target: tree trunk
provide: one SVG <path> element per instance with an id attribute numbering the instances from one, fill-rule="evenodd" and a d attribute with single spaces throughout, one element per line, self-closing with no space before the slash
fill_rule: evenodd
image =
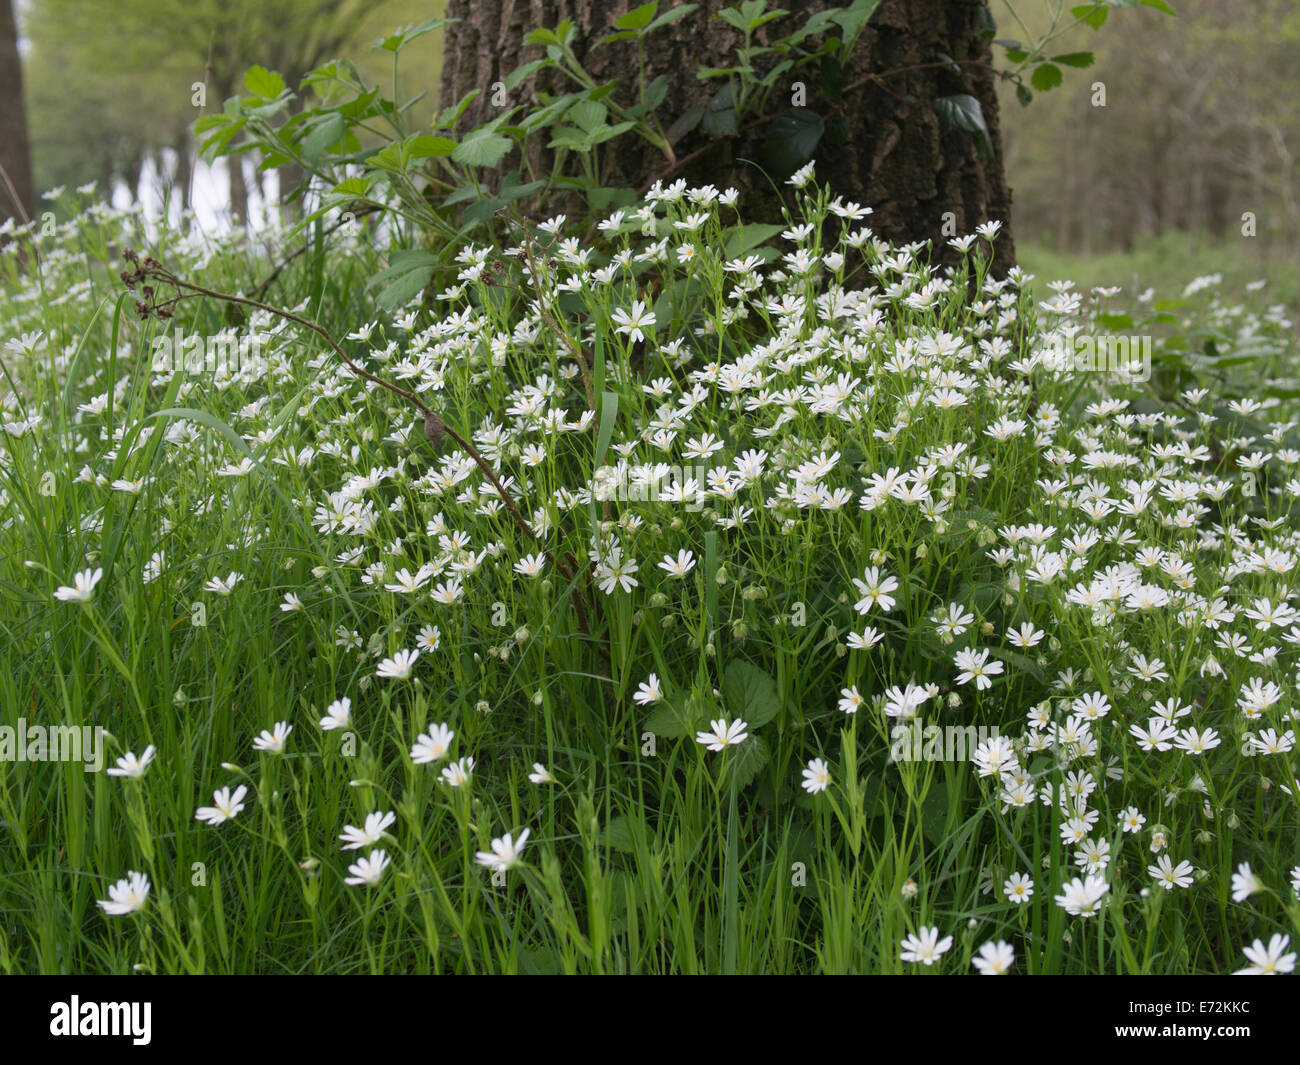
<path id="1" fill-rule="evenodd" d="M 300 197 L 291 201 L 288 197 L 306 177 L 304 169 L 296 163 L 290 163 L 278 168 L 279 194 L 281 218 L 284 225 L 290 227 L 298 222 L 303 216 L 303 199 Z"/>
<path id="2" fill-rule="evenodd" d="M 824 117 L 836 108 L 848 120 L 848 139 L 838 145 L 825 136 L 815 151 L 818 177 L 837 194 L 875 209 L 867 224 L 895 243 L 930 239 L 942 256 L 954 222 L 959 235 L 993 218 L 1005 226 L 996 243 L 995 271 L 1004 272 L 1014 261 L 994 73 L 991 67 L 990 34 L 980 32 L 988 13 L 985 0 L 884 0 L 868 21 L 845 70 L 843 99 L 836 105 L 820 96 L 815 67 L 791 72 L 767 105 L 773 115 L 791 106 L 794 81 L 805 82 L 808 108 Z M 635 101 L 627 86 L 636 69 L 636 46 L 623 41 L 591 51 L 592 44 L 614 30 L 613 21 L 636 5 L 630 0 L 448 0 L 446 15 L 460 20 L 445 30 L 439 105 L 451 106 L 475 88 L 481 92 L 462 121 L 462 130 L 493 117 L 492 86 L 516 67 L 544 55 L 540 47 L 522 45 L 526 32 L 571 18 L 576 28 L 575 52 L 598 83 L 620 79 L 615 98 L 626 105 Z M 763 175 L 745 159 L 763 161 L 770 115 L 731 138 L 712 142 L 698 127 L 674 143 L 675 156 L 686 163 L 672 170 L 664 154 L 639 138 L 623 136 L 602 180 L 642 190 L 657 177 L 741 188 L 746 219 L 777 216 L 777 204 Z M 705 106 L 724 82 L 697 78 L 698 67 L 731 65 L 741 35 L 715 15 L 734 0 L 701 0 L 697 11 L 648 37 L 646 80 L 665 74 L 669 90 L 658 114 L 665 129 L 691 108 Z M 981 157 L 974 135 L 945 126 L 933 107 L 936 97 L 968 93 L 980 101 L 992 149 L 988 161 Z M 786 3 L 792 13 L 758 30 L 758 40 L 787 35 L 825 2 Z M 507 103 L 536 105 L 539 91 L 553 93 L 569 86 L 548 69 L 525 82 Z M 541 136 L 529 151 L 533 174 L 546 174 L 552 157 Z M 958 60 L 960 73 L 941 62 L 944 54 Z M 503 161 L 501 172 L 518 166 L 520 161 L 512 156 Z M 899 70 L 878 83 L 870 76 Z"/>
<path id="3" fill-rule="evenodd" d="M 248 191 L 243 169 L 244 155 L 229 155 L 226 160 L 229 179 L 231 220 L 234 225 L 243 225 L 247 223 L 248 215 Z"/>
<path id="4" fill-rule="evenodd" d="M 176 157 L 173 182 L 173 198 L 178 200 L 182 216 L 191 208 L 191 186 L 193 171 L 190 153 L 191 149 L 188 131 L 182 128 L 177 134 L 173 142 L 172 149 Z"/>
<path id="5" fill-rule="evenodd" d="M 0 168 L 0 222 L 13 217 L 20 223 L 30 220 L 35 214 L 36 206 L 25 112 L 20 59 L 17 44 L 17 33 L 11 0 L 0 0 Z"/>

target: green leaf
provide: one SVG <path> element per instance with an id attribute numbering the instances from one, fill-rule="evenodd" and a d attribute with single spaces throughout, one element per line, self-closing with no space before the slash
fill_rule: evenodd
<path id="1" fill-rule="evenodd" d="M 1070 14 L 1095 30 L 1100 28 L 1105 22 L 1109 14 L 1109 7 L 1100 3 L 1078 5 L 1072 8 Z"/>
<path id="2" fill-rule="evenodd" d="M 698 4 L 688 3 L 674 8 L 655 19 L 646 29 L 648 33 L 677 21 L 698 9 Z"/>
<path id="3" fill-rule="evenodd" d="M 630 854 L 635 852 L 634 839 L 626 816 L 620 815 L 612 818 L 607 822 L 602 834 L 602 842 L 620 852 Z"/>
<path id="4" fill-rule="evenodd" d="M 705 132 L 714 137 L 735 135 L 737 131 L 736 116 L 731 83 L 727 83 L 712 97 L 702 118 L 702 126 Z"/>
<path id="5" fill-rule="evenodd" d="M 1176 10 L 1165 0 L 1140 0 L 1141 6 L 1150 7 L 1165 13 L 1171 16 L 1176 16 Z"/>
<path id="6" fill-rule="evenodd" d="M 419 249 L 397 251 L 390 258 L 388 268 L 372 277 L 366 288 L 384 285 L 377 300 L 384 308 L 391 308 L 405 303 L 414 298 L 431 280 L 433 268 L 438 259 L 432 253 Z"/>
<path id="7" fill-rule="evenodd" d="M 1092 65 L 1095 59 L 1094 53 L 1090 51 L 1085 51 L 1052 56 L 1053 62 L 1076 68 L 1086 68 Z"/>
<path id="8" fill-rule="evenodd" d="M 942 120 L 955 129 L 976 134 L 978 144 L 982 153 L 987 157 L 992 153 L 991 143 L 981 104 L 977 98 L 967 94 L 960 94 L 937 98 L 934 102 L 934 108 Z"/>
<path id="9" fill-rule="evenodd" d="M 841 28 L 846 44 L 851 44 L 859 34 L 863 26 L 879 5 L 882 0 L 856 0 L 849 8 L 829 11 L 829 15 Z"/>
<path id="10" fill-rule="evenodd" d="M 565 117 L 587 133 L 591 133 L 605 124 L 608 112 L 604 104 L 588 99 L 583 99 L 574 104 Z"/>
<path id="11" fill-rule="evenodd" d="M 784 226 L 777 224 L 752 224 L 747 226 L 739 226 L 729 229 L 723 234 L 725 257 L 729 259 L 739 258 L 749 251 L 783 231 Z"/>
<path id="12" fill-rule="evenodd" d="M 921 804 L 921 824 L 924 836 L 932 844 L 941 843 L 945 837 L 949 818 L 948 805 L 948 790 L 946 782 L 942 780 L 934 780 Z"/>
<path id="13" fill-rule="evenodd" d="M 779 179 L 787 177 L 810 160 L 825 131 L 825 123 L 820 115 L 806 108 L 789 108 L 778 115 L 769 128 L 764 148 L 768 159 Z"/>
<path id="14" fill-rule="evenodd" d="M 263 67 L 256 65 L 248 70 L 244 77 L 245 88 L 254 96 L 267 100 L 276 99 L 286 88 L 286 84 L 282 76 Z"/>
<path id="15" fill-rule="evenodd" d="M 1060 68 L 1051 63 L 1043 63 L 1036 67 L 1031 76 L 1031 85 L 1042 93 L 1062 84 L 1063 76 Z"/>
<path id="16" fill-rule="evenodd" d="M 650 0 L 652 1 L 636 8 L 615 20 L 614 26 L 619 30 L 640 31 L 647 28 L 655 18 L 659 5 L 658 0 Z"/>
<path id="17" fill-rule="evenodd" d="M 444 157 L 452 154 L 456 145 L 455 141 L 445 137 L 425 135 L 418 135 L 408 140 L 410 158 L 415 159 Z"/>
<path id="18" fill-rule="evenodd" d="M 481 130 L 474 130 L 452 150 L 451 157 L 455 162 L 474 167 L 495 166 L 513 148 L 513 142 L 506 137 Z"/>
<path id="19" fill-rule="evenodd" d="M 742 789 L 750 785 L 770 760 L 770 749 L 764 740 L 751 732 L 740 745 L 725 749 L 716 756 L 726 759 L 725 771 L 737 789 Z"/>
<path id="20" fill-rule="evenodd" d="M 660 737 L 671 738 L 693 737 L 695 732 L 708 726 L 710 714 L 714 708 L 711 700 L 706 700 L 696 692 L 684 693 L 673 699 L 659 702 L 645 720 L 642 730 L 651 732 Z"/>
<path id="21" fill-rule="evenodd" d="M 647 87 L 645 95 L 645 106 L 650 110 L 657 109 L 666 97 L 668 86 L 668 79 L 666 75 L 659 75 Z"/>
<path id="22" fill-rule="evenodd" d="M 734 659 L 726 669 L 721 686 L 724 703 L 731 717 L 743 719 L 752 730 L 768 723 L 780 712 L 781 704 L 775 682 L 764 670 L 750 663 Z"/>
<path id="23" fill-rule="evenodd" d="M 337 113 L 329 113 L 323 117 L 303 140 L 301 149 L 308 159 L 315 160 L 332 145 L 338 142 L 342 137 L 346 127 L 343 117 Z"/>

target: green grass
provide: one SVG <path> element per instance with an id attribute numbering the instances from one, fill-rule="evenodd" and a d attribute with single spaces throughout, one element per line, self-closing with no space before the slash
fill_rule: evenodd
<path id="1" fill-rule="evenodd" d="M 1262 298 L 1285 305 L 1293 318 L 1300 303 L 1300 266 L 1286 248 L 1275 247 L 1271 250 L 1246 238 L 1234 237 L 1217 244 L 1204 237 L 1172 231 L 1158 238 L 1142 238 L 1130 252 L 1119 251 L 1101 254 L 1062 253 L 1040 242 L 1017 241 L 1017 258 L 1024 269 L 1042 281 L 1069 279 L 1085 291 L 1096 286 L 1120 285 L 1137 292 L 1152 287 L 1164 297 L 1174 297 L 1194 278 L 1208 274 L 1222 274 L 1222 291 L 1235 296 L 1253 282 L 1267 280 Z"/>
<path id="2" fill-rule="evenodd" d="M 1012 943 L 1017 973 L 1167 973 L 1235 970 L 1252 938 L 1297 931 L 1295 754 L 1240 756 L 1246 733 L 1289 727 L 1295 646 L 1243 614 L 1258 599 L 1289 600 L 1297 547 L 1294 428 L 1269 428 L 1294 413 L 1283 388 L 1259 410 L 1232 400 L 1258 394 L 1288 349 L 1290 332 L 1259 294 L 1159 311 L 1183 338 L 1219 337 L 1216 357 L 1166 345 L 1150 385 L 1019 362 L 1044 343 L 1050 290 L 994 286 L 976 307 L 957 284 L 918 308 L 890 295 L 835 316 L 808 298 L 922 273 L 881 266 L 886 249 L 819 246 L 827 197 L 806 201 L 808 252 L 846 256 L 818 277 L 774 277 L 794 244 L 714 206 L 699 234 L 674 228 L 686 205 L 659 206 L 660 239 L 695 245 L 694 265 L 643 262 L 579 293 L 556 294 L 572 265 L 544 267 L 545 317 L 528 309 L 537 292 L 509 259 L 513 289 L 472 281 L 451 298 L 380 316 L 364 286 L 380 264 L 364 244 L 301 257 L 267 297 L 320 323 L 371 371 L 418 393 L 497 467 L 542 546 L 498 504 L 479 468 L 448 441 L 435 453 L 407 405 L 351 376 L 315 334 L 254 310 L 269 365 L 240 377 L 152 370 L 153 338 L 163 330 L 210 339 L 227 328 L 220 300 L 186 299 L 174 320 L 137 322 L 107 248 L 141 244 L 127 217 L 86 213 L 48 239 L 30 275 L 9 274 L 1 307 L 8 345 L 0 475 L 0 725 L 102 725 L 112 759 L 154 744 L 159 754 L 140 780 L 84 772 L 77 762 L 0 761 L 0 970 L 35 972 L 966 972 L 983 943 Z M 1091 780 L 1096 825 L 1078 845 L 1061 841 L 1062 803 L 1010 805 L 970 756 L 893 763 L 890 707 L 909 683 L 938 689 L 920 708 L 926 723 L 994 727 L 1022 741 L 1108 700 L 1087 738 L 1058 759 L 1020 744 L 1017 760 L 1033 790 Z M 766 450 L 762 472 L 704 501 L 577 498 L 603 463 L 696 463 L 687 442 L 710 432 L 723 444 L 708 466 Z M 154 253 L 180 277 L 223 292 L 250 291 L 270 263 L 235 246 L 172 240 Z M 1165 552 L 1132 571 L 1176 598 L 1167 606 L 1079 607 L 1066 594 L 1132 562 L 1142 546 Z M 1224 743 L 1204 754 L 1143 751 L 1128 731 L 1166 699 L 1191 710 L 1178 724 L 1219 730 Z M 1088 847 L 1106 846 L 1106 896 L 1090 917 L 1055 904 Z M 1195 884 L 1166 894 L 1147 873 L 1160 827 L 1170 857 L 1195 865 Z M 95 905 L 128 870 L 148 875 L 148 900 L 123 917 Z M 903 938 L 931 925 L 954 942 L 933 968 L 900 960 Z M 1143 478 L 1157 486 L 1145 508 L 1086 517 L 1088 483 L 1125 502 Z M 894 467 L 930 488 L 929 499 L 860 499 Z M 617 327 L 655 279 L 663 291 L 644 344 Z M 245 809 L 219 826 L 195 820 L 217 788 L 246 786 Z M 1277 681 L 1282 695 L 1252 723 L 1235 704 L 1251 677 Z M 439 630 L 404 681 L 376 676 L 381 660 L 413 647 L 430 625 Z M 497 878 L 475 856 L 528 829 L 522 861 Z M 717 718 L 749 722 L 745 741 L 713 753 L 693 738 Z M 592 266 L 653 243 L 632 224 L 594 244 Z M 419 735 L 440 722 L 456 732 L 448 753 L 431 766 L 410 757 Z M 386 810 L 395 816 L 381 841 L 345 852 L 339 835 Z M 378 848 L 392 860 L 374 887 L 346 884 L 350 864 Z M 965 646 L 1003 663 L 985 690 L 960 678 Z M 87 603 L 54 598 L 87 566 L 104 572 Z M 280 753 L 253 750 L 254 738 L 280 721 L 294 726 Z M 747 406 L 759 393 L 836 384 L 840 391 Z M 1264 889 L 1233 903 L 1232 873 L 1249 861 Z M 730 239 L 760 260 L 730 273 L 715 250 Z M 1266 451 L 1250 496 L 1240 490 L 1237 457 Z M 1012 872 L 1034 878 L 1033 898 L 1015 906 L 1001 892 Z M 424 564 L 438 570 L 415 595 L 385 588 Z M 628 557 L 639 562 L 631 591 L 599 588 Z M 1045 580 L 1033 539 L 1060 554 L 1067 573 Z M 825 759 L 831 787 L 809 794 L 801 770 Z M 449 603 L 429 595 L 456 567 L 464 592 Z M 320 728 L 328 706 L 352 701 L 346 729 Z M 686 549 L 696 564 L 681 580 L 657 566 Z M 471 780 L 453 788 L 439 771 L 473 757 Z M 671 443 L 653 436 L 694 389 Z M 716 383 L 711 362 L 768 378 Z M 865 581 L 897 600 L 858 611 Z M 1259 663 L 1215 645 L 1229 632 L 1242 637 Z M 1007 634 L 1028 623 L 1044 638 L 1018 649 Z M 1162 659 L 1163 676 L 1142 680 L 1137 655 Z M 654 673 L 664 694 L 646 706 L 634 697 Z M 514 565 L 545 550 L 543 573 L 523 577 Z M 1138 834 L 1119 830 L 1130 805 L 1147 818 Z M 244 576 L 227 595 L 204 586 L 234 571 Z M 869 625 L 881 638 L 870 650 L 848 644 Z M 964 395 L 960 407 L 931 403 L 944 387 Z M 1231 621 L 1205 611 L 1220 596 L 1236 613 Z M 1076 315 L 1085 329 L 1102 328 L 1091 305 Z M 1177 397 L 1195 379 L 1214 392 Z M 379 318 L 368 340 L 343 338 Z M 583 564 L 595 542 L 606 569 Z M 530 782 L 535 762 L 555 779 Z"/>

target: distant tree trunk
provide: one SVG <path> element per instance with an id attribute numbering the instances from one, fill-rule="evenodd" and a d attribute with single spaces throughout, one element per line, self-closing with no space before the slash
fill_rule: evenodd
<path id="1" fill-rule="evenodd" d="M 867 225 L 893 241 L 931 240 L 946 252 L 945 216 L 950 212 L 960 234 L 989 219 L 1005 225 L 996 245 L 995 269 L 1001 272 L 1015 262 L 1010 227 L 1010 195 L 1006 186 L 990 37 L 980 27 L 991 24 L 985 0 L 885 0 L 870 18 L 845 71 L 842 110 L 850 125 L 846 143 L 836 144 L 825 137 L 816 150 L 819 177 L 836 193 L 874 208 Z M 522 45 L 527 31 L 571 18 L 577 30 L 575 50 L 598 83 L 618 77 L 624 84 L 636 65 L 633 47 L 621 42 L 590 52 L 591 44 L 613 31 L 613 21 L 636 5 L 630 0 L 448 0 L 446 16 L 462 20 L 446 28 L 439 104 L 451 105 L 476 88 L 481 92 L 466 121 L 483 121 L 492 115 L 491 86 L 517 66 L 544 54 L 540 47 Z M 696 78 L 700 65 L 724 66 L 733 60 L 739 34 L 715 15 L 734 0 L 701 0 L 697 11 L 655 34 L 647 50 L 648 80 L 662 74 L 668 78 L 667 104 L 660 112 L 665 128 L 690 108 L 705 105 L 722 82 Z M 674 144 L 678 159 L 701 152 L 667 176 L 697 184 L 734 185 L 744 190 L 748 216 L 776 213 L 765 179 L 742 160 L 762 160 L 766 121 L 732 139 L 712 143 L 698 128 Z M 620 139 L 612 183 L 641 189 L 670 168 L 662 154 L 647 142 Z M 968 93 L 979 100 L 990 135 L 991 158 L 980 156 L 974 135 L 945 126 L 933 107 L 936 97 Z M 758 32 L 778 35 L 795 27 L 826 3 L 801 0 L 783 5 L 793 12 Z M 516 91 L 509 104 L 536 103 L 538 91 L 555 91 L 563 83 L 546 70 Z M 817 94 L 815 69 L 788 76 L 807 82 L 807 107 L 824 115 L 826 104 Z M 544 173 L 550 157 L 541 138 L 533 162 Z M 792 104 L 790 84 L 775 98 L 778 111 Z M 877 83 L 869 75 L 910 68 Z M 960 73 L 942 63 L 945 54 L 959 61 Z M 616 98 L 632 102 L 624 87 Z M 518 164 L 508 157 L 502 170 Z"/>
<path id="2" fill-rule="evenodd" d="M 190 153 L 190 147 L 188 131 L 183 129 L 178 132 L 172 146 L 176 159 L 173 183 L 174 188 L 173 197 L 179 199 L 182 215 L 191 208 L 191 184 L 193 171 Z"/>
<path id="3" fill-rule="evenodd" d="M 123 180 L 130 194 L 137 203 L 141 201 L 140 186 L 144 168 L 144 154 L 146 149 L 141 147 L 132 151 L 125 168 Z"/>
<path id="4" fill-rule="evenodd" d="M 17 32 L 11 0 L 0 0 L 0 167 L 4 168 L 0 180 L 0 223 L 12 217 L 23 223 L 35 215 L 36 205 L 24 104 L 21 66 L 17 42 Z"/>
<path id="5" fill-rule="evenodd" d="M 288 197 L 305 178 L 305 171 L 297 163 L 291 163 L 279 168 L 277 172 L 280 192 L 280 206 L 282 221 L 287 226 L 291 226 L 301 218 L 303 213 L 302 208 L 303 202 L 301 198 L 290 201 Z"/>
<path id="6" fill-rule="evenodd" d="M 232 221 L 235 225 L 247 224 L 248 214 L 248 192 L 243 170 L 244 155 L 231 155 L 226 158 L 229 177 L 230 197 L 230 206 Z"/>

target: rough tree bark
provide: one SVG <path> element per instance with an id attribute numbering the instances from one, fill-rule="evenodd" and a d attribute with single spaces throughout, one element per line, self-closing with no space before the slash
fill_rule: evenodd
<path id="1" fill-rule="evenodd" d="M 34 216 L 36 207 L 23 95 L 21 67 L 17 41 L 17 33 L 11 0 L 0 0 L 0 167 L 4 168 L 0 181 L 0 222 L 12 217 L 23 223 Z"/>
<path id="2" fill-rule="evenodd" d="M 940 250 L 953 232 L 944 230 L 945 212 L 952 212 L 959 235 L 987 220 L 1000 220 L 1005 227 L 996 244 L 995 272 L 1002 273 L 1014 263 L 1009 194 L 1006 184 L 989 35 L 979 32 L 988 14 L 985 0 L 885 0 L 871 16 L 845 71 L 842 109 L 851 130 L 846 144 L 836 146 L 824 139 L 817 150 L 818 175 L 837 193 L 875 209 L 868 223 L 883 237 L 898 242 L 931 239 Z M 596 80 L 626 79 L 636 68 L 635 47 L 623 41 L 590 52 L 590 44 L 613 30 L 613 21 L 636 5 L 635 0 L 448 0 L 446 15 L 461 20 L 446 29 L 439 102 L 446 107 L 478 88 L 481 92 L 461 126 L 491 118 L 491 86 L 514 68 L 543 54 L 542 48 L 522 44 L 526 32 L 570 18 L 578 30 L 575 50 Z M 700 65 L 722 65 L 738 42 L 738 33 L 714 15 L 735 0 L 700 0 L 699 10 L 650 37 L 648 78 L 666 74 L 669 94 L 659 113 L 665 127 L 691 107 L 704 104 L 721 83 L 696 78 Z M 697 184 L 734 185 L 744 190 L 747 212 L 774 213 L 767 182 L 746 160 L 761 159 L 767 122 L 704 151 L 669 176 Z M 669 169 L 664 156 L 646 142 L 626 136 L 617 141 L 616 170 L 606 182 L 642 188 Z M 944 126 L 933 106 L 937 97 L 965 93 L 979 99 L 993 146 L 990 160 L 980 156 L 974 135 Z M 548 70 L 517 89 L 509 104 L 535 104 L 538 91 L 556 92 L 566 85 Z M 787 0 L 788 15 L 760 31 L 786 33 L 827 3 Z M 674 146 L 679 160 L 706 145 L 709 139 L 697 128 Z M 788 75 L 808 83 L 808 106 L 825 115 L 812 72 Z M 544 168 L 550 156 L 540 143 L 531 162 Z M 789 88 L 776 101 L 778 111 L 791 103 Z M 960 73 L 942 63 L 944 54 L 958 61 Z M 616 99 L 631 103 L 634 96 L 621 89 Z M 879 82 L 870 75 L 903 70 Z M 508 156 L 502 171 L 519 164 Z"/>

